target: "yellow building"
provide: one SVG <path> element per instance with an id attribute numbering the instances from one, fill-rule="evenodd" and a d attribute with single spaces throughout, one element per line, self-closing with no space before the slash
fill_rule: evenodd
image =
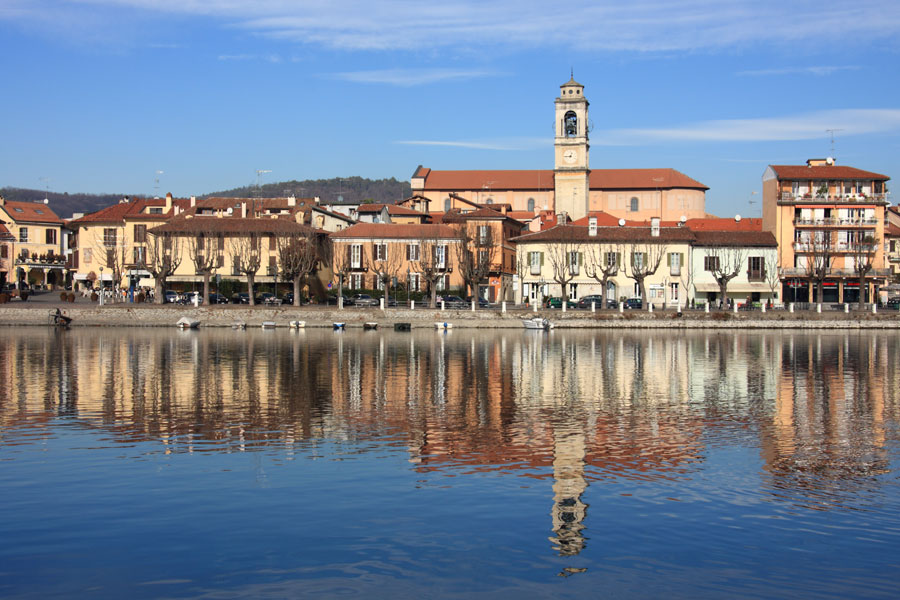
<path id="1" fill-rule="evenodd" d="M 7 201 L 0 195 L 0 224 L 4 224 L 12 238 L 11 242 L 6 243 L 1 247 L 6 248 L 7 280 L 15 282 L 17 286 L 39 286 L 54 289 L 65 284 L 66 259 L 63 247 L 63 222 L 46 203 Z"/>

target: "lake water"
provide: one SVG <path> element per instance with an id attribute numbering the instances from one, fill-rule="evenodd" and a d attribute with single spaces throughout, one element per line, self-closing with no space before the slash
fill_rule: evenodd
<path id="1" fill-rule="evenodd" d="M 0 331 L 0 596 L 4 598 L 534 598 L 897 598 L 900 575 L 900 526 L 898 369 L 900 334 L 876 332 L 801 333 L 526 331 L 379 332 L 92 329 Z"/>

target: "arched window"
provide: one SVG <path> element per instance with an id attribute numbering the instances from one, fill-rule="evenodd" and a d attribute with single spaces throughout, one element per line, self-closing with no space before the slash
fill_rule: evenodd
<path id="1" fill-rule="evenodd" d="M 566 113 L 564 120 L 564 129 L 565 137 L 574 137 L 578 135 L 577 115 L 572 111 Z"/>
<path id="2" fill-rule="evenodd" d="M 535 208 L 535 199 L 533 198 L 529 198 L 527 202 L 527 210 L 530 212 L 534 212 Z"/>
<path id="3" fill-rule="evenodd" d="M 630 211 L 633 212 L 638 212 L 639 208 L 639 201 L 637 197 L 632 197 L 630 201 Z"/>
<path id="4" fill-rule="evenodd" d="M 447 212 L 451 209 L 451 198 L 447 197 L 444 202 L 444 211 Z"/>

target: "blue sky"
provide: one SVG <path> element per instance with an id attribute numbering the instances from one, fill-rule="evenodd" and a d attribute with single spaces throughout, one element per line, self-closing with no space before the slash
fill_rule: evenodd
<path id="1" fill-rule="evenodd" d="M 436 169 L 553 168 L 553 101 L 572 68 L 590 103 L 592 168 L 673 167 L 709 186 L 707 210 L 722 215 L 759 213 L 760 178 L 767 164 L 795 164 L 831 153 L 828 129 L 834 129 L 836 162 L 900 177 L 900 2 L 865 0 L 843 2 L 702 0 L 613 2 L 573 0 L 569 2 L 448 0 L 441 2 L 330 0 L 0 0 L 0 75 L 3 81 L 0 186 L 48 188 L 54 191 L 153 194 L 155 171 L 161 171 L 159 190 L 185 196 L 255 183 L 258 169 L 270 170 L 262 182 L 352 176 L 408 178 L 419 163 Z"/>

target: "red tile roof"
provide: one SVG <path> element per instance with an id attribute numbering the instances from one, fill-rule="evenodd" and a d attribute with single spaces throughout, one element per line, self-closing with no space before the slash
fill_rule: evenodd
<path id="1" fill-rule="evenodd" d="M 380 212 L 386 206 L 388 210 L 388 214 L 393 215 L 413 216 L 426 217 L 426 214 L 404 206 L 399 206 L 392 204 L 364 204 L 359 206 L 357 212 L 361 214 L 376 213 Z"/>
<path id="2" fill-rule="evenodd" d="M 45 223 L 62 224 L 62 221 L 48 205 L 41 203 L 13 201 L 5 201 L 2 207 L 14 222 L 31 223 Z"/>
<path id="3" fill-rule="evenodd" d="M 777 242 L 774 236 L 771 232 L 744 230 L 739 231 L 707 230 L 694 231 L 696 239 L 694 246 L 713 246 L 717 247 L 724 246 L 747 247 L 777 247 Z"/>
<path id="4" fill-rule="evenodd" d="M 425 177 L 425 190 L 483 190 L 487 191 L 524 190 L 553 191 L 555 184 L 553 170 L 491 170 L 437 171 L 420 168 L 414 177 Z M 656 169 L 595 169 L 590 171 L 589 184 L 591 189 L 659 189 L 682 188 L 706 190 L 708 187 L 676 170 L 668 168 Z"/>
<path id="5" fill-rule="evenodd" d="M 864 180 L 868 179 L 886 181 L 890 179 L 888 176 L 847 166 L 828 165 L 820 166 L 792 165 L 768 165 L 775 172 L 779 179 L 788 180 Z"/>
<path id="6" fill-rule="evenodd" d="M 4 225 L 0 222 L 0 241 L 14 241 L 14 237 L 12 235 Z"/>
<path id="7" fill-rule="evenodd" d="M 692 243 L 695 235 L 688 229 L 683 227 L 660 227 L 659 237 L 651 235 L 651 228 L 645 224 L 641 226 L 625 227 L 598 227 L 596 236 L 590 236 L 588 226 L 570 225 L 557 225 L 557 226 L 544 230 L 519 236 L 510 240 L 517 243 L 572 242 L 579 243 L 596 242 L 629 243 Z"/>
<path id="8" fill-rule="evenodd" d="M 260 217 L 256 218 L 200 216 L 179 215 L 166 223 L 150 230 L 151 233 L 195 234 L 200 233 L 245 233 L 268 234 L 298 234 L 308 232 L 314 228 L 300 224 L 290 218 Z"/>
<path id="9" fill-rule="evenodd" d="M 762 231 L 762 219 L 756 218 L 742 218 L 739 222 L 732 218 L 699 218 L 695 219 L 688 219 L 684 225 L 694 231 Z"/>
<path id="10" fill-rule="evenodd" d="M 900 226 L 890 223 L 885 228 L 885 234 L 884 232 L 885 237 L 889 237 L 900 238 Z"/>
<path id="11" fill-rule="evenodd" d="M 375 223 L 358 223 L 348 228 L 330 235 L 331 239 L 355 239 L 359 238 L 366 239 L 452 239 L 458 237 L 456 230 L 448 225 L 436 224 L 397 224 Z"/>

